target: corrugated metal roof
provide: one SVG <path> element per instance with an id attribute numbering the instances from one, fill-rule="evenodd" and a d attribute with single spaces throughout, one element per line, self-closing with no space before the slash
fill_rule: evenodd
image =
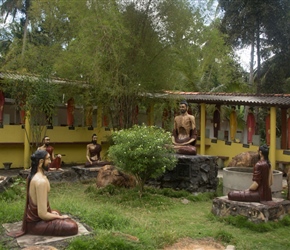
<path id="1" fill-rule="evenodd" d="M 225 93 L 203 92 L 187 92 L 169 91 L 165 91 L 166 95 L 162 98 L 169 98 L 184 99 L 191 103 L 202 103 L 211 104 L 232 105 L 236 105 L 259 106 L 273 106 L 286 107 L 284 108 L 290 107 L 290 94 L 257 94 L 235 93 Z"/>
<path id="2" fill-rule="evenodd" d="M 23 74 L 12 72 L 0 72 L 0 80 L 5 80 L 5 79 L 9 80 L 22 81 L 29 81 L 33 82 L 38 81 L 41 77 L 41 76 L 30 74 Z M 48 79 L 47 80 L 48 83 L 61 84 L 82 84 L 85 86 L 86 83 L 81 81 L 73 81 L 65 79 L 52 77 Z"/>
<path id="3" fill-rule="evenodd" d="M 145 96 L 155 98 L 165 98 L 175 99 L 179 100 L 184 99 L 191 103 L 221 104 L 222 105 L 236 105 L 259 106 L 275 106 L 289 108 L 290 106 L 290 94 L 256 94 L 238 93 L 234 93 L 202 92 L 192 92 L 170 91 L 165 91 L 164 93 L 154 94 L 145 94 Z M 23 74 L 11 72 L 0 72 L 0 79 L 19 80 L 24 80 L 37 81 L 40 77 L 36 75 Z M 74 81 L 58 78 L 50 78 L 49 82 L 60 84 L 82 84 L 84 88 L 87 83 L 79 81 Z"/>

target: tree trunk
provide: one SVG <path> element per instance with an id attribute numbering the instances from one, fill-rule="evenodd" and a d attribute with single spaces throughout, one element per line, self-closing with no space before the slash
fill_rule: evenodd
<path id="1" fill-rule="evenodd" d="M 257 19 L 257 28 L 256 33 L 257 49 L 257 86 L 256 93 L 259 93 L 261 83 L 260 82 L 260 74 L 261 66 L 260 45 L 260 22 L 258 17 Z"/>
<path id="2" fill-rule="evenodd" d="M 254 80 L 254 55 L 255 47 L 254 36 L 253 39 L 251 43 L 251 47 L 250 60 L 250 70 L 249 81 L 249 85 L 253 86 Z"/>
<path id="3" fill-rule="evenodd" d="M 26 47 L 27 39 L 27 28 L 29 23 L 28 16 L 29 15 L 26 15 L 26 19 L 24 27 L 23 40 L 22 48 L 21 57 L 21 63 L 23 67 L 24 65 L 24 56 Z"/>

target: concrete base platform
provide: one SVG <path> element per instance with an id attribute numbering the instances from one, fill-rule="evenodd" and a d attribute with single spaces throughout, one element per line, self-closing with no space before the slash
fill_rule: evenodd
<path id="1" fill-rule="evenodd" d="M 69 168 L 58 170 L 45 172 L 45 174 L 51 183 L 52 182 L 74 182 L 95 179 L 101 167 L 102 166 L 94 167 L 84 167 L 84 165 L 80 165 L 78 166 L 74 166 Z M 23 178 L 26 179 L 30 173 L 30 169 L 26 169 L 28 170 L 23 170 L 19 171 L 19 175 Z"/>
<path id="2" fill-rule="evenodd" d="M 97 177 L 99 171 L 103 166 L 88 167 L 84 167 L 84 165 L 79 165 L 81 166 L 73 166 L 72 169 L 77 175 L 79 180 L 87 180 L 92 179 Z"/>
<path id="3" fill-rule="evenodd" d="M 59 241 L 63 241 L 77 236 L 90 234 L 86 227 L 79 222 L 76 221 L 78 225 L 79 229 L 78 234 L 73 236 L 62 237 L 48 236 L 43 236 L 31 235 L 27 234 L 20 237 L 16 238 L 18 246 L 22 249 L 22 248 L 33 247 L 31 246 L 49 245 L 55 243 Z M 14 223 L 7 223 L 2 225 L 6 230 L 7 233 L 13 231 L 18 231 L 20 230 L 22 225 L 22 221 Z"/>
<path id="4" fill-rule="evenodd" d="M 255 202 L 240 202 L 228 200 L 228 196 L 221 196 L 223 197 L 218 197 L 213 200 L 212 211 L 214 215 L 222 217 L 230 216 L 235 216 L 239 215 L 247 217 L 251 221 L 257 223 L 272 221 L 276 221 L 282 219 L 285 215 L 290 214 L 290 201 L 279 198 L 273 198 L 273 201 L 265 202 L 261 203 Z"/>

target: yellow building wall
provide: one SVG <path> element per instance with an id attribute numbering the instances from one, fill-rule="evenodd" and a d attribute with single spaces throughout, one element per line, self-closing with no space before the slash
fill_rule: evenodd
<path id="1" fill-rule="evenodd" d="M 48 129 L 43 133 L 42 137 L 45 135 L 49 136 L 51 140 L 51 144 L 55 149 L 55 153 L 64 155 L 61 160 L 66 164 L 84 164 L 86 161 L 86 145 L 91 142 L 91 138 L 94 133 L 98 135 L 98 141 L 102 146 L 101 158 L 104 159 L 109 146 L 107 137 L 111 135 L 111 131 L 104 128 L 95 128 L 92 130 L 88 130 L 87 127 L 75 127 L 75 130 L 69 130 L 68 127 L 54 126 L 53 129 Z M 21 125 L 6 125 L 0 129 L 0 169 L 4 167 L 2 162 L 12 162 L 12 168 L 23 168 L 24 164 L 24 143 L 25 129 L 21 129 Z M 30 150 L 31 155 L 36 149 L 35 144 L 32 144 Z"/>
<path id="2" fill-rule="evenodd" d="M 25 130 L 20 126 L 22 125 L 4 125 L 4 127 L 2 128 L 0 128 L 0 144 L 3 143 L 23 143 L 24 141 Z"/>
<path id="3" fill-rule="evenodd" d="M 47 129 L 42 136 L 47 135 L 51 138 L 51 144 L 55 149 L 55 153 L 64 155 L 61 160 L 66 164 L 74 164 L 78 165 L 86 163 L 86 145 L 90 143 L 92 134 L 96 133 L 98 137 L 98 141 L 102 146 L 101 158 L 105 160 L 107 151 L 109 147 L 108 138 L 113 131 L 107 130 L 103 127 L 99 128 L 95 128 L 92 130 L 88 130 L 87 127 L 75 127 L 75 130 L 69 130 L 68 127 L 58 126 L 54 126 L 53 129 Z M 4 169 L 3 162 L 12 162 L 12 168 L 23 168 L 24 154 L 24 143 L 25 129 L 21 129 L 21 125 L 6 125 L 0 129 L 0 168 Z M 257 151 L 258 146 L 249 145 L 249 148 L 245 147 L 240 143 L 236 143 L 232 142 L 231 145 L 227 145 L 225 141 L 221 140 L 216 140 L 216 143 L 213 143 L 210 138 L 205 138 L 205 155 L 222 156 L 227 156 L 230 158 L 224 162 L 225 167 L 234 156 L 243 152 L 250 151 Z M 290 151 L 289 150 L 277 149 L 275 152 L 276 161 L 290 162 Z M 36 149 L 34 145 L 33 148 L 31 146 L 31 153 Z M 200 154 L 200 148 L 197 146 L 197 153 Z M 201 141 L 196 141 L 198 146 Z M 279 167 L 276 163 L 275 168 Z M 285 154 L 286 150 L 289 154 Z"/>
<path id="4" fill-rule="evenodd" d="M 24 152 L 24 144 L 15 144 L 5 145 L 1 143 L 0 144 L 0 169 L 5 167 L 4 166 L 3 163 L 6 162 L 12 162 L 11 168 L 18 168 L 23 166 Z M 1 172 L 0 174 L 1 176 Z"/>
<path id="5" fill-rule="evenodd" d="M 23 165 L 24 151 L 24 139 L 25 131 L 26 130 L 22 129 L 21 125 L 16 126 L 10 125 L 5 125 L 4 128 L 0 128 L 0 169 L 4 167 L 3 163 L 6 162 L 11 162 L 13 163 L 11 167 L 13 168 L 18 167 Z"/>
<path id="6" fill-rule="evenodd" d="M 252 151 L 257 152 L 259 146 L 253 145 L 249 145 L 249 147 L 244 147 L 242 143 L 237 143 L 233 142 L 229 145 L 227 145 L 225 141 L 221 140 L 216 140 L 216 143 L 212 143 L 210 138 L 206 138 L 205 142 L 206 144 L 205 151 L 205 155 L 221 156 L 225 156 L 229 157 L 229 159 L 224 161 L 224 165 L 227 166 L 230 161 L 231 161 L 233 157 L 243 152 Z M 285 162 L 289 162 L 288 168 L 289 166 L 290 168 L 290 150 L 276 149 L 276 151 L 275 158 L 277 162 L 281 161 Z M 197 152 L 199 155 L 200 151 L 200 150 L 198 146 L 197 147 Z M 277 163 L 274 167 L 272 168 L 277 169 L 278 165 Z M 199 145 L 201 141 L 197 141 L 197 145 Z M 285 151 L 289 152 L 289 154 L 284 154 Z"/>
<path id="7" fill-rule="evenodd" d="M 242 143 L 235 143 L 233 142 L 229 145 L 227 145 L 225 141 L 221 140 L 216 140 L 216 143 L 212 143 L 210 138 L 206 138 L 206 142 L 205 153 L 206 155 L 221 156 L 226 156 L 230 158 L 224 162 L 225 166 L 230 162 L 233 157 L 243 152 L 250 151 L 255 151 L 255 153 L 258 149 L 258 146 L 256 146 L 250 145 L 249 148 L 245 147 L 244 148 Z M 197 147 L 197 151 L 199 154 L 199 150 Z"/>

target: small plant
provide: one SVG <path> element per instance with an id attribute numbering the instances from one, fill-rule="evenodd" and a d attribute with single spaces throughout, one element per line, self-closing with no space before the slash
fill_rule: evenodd
<path id="1" fill-rule="evenodd" d="M 230 243 L 233 239 L 234 238 L 232 234 L 226 231 L 222 230 L 219 230 L 221 231 L 218 231 L 215 237 L 218 240 L 226 243 Z"/>
<path id="2" fill-rule="evenodd" d="M 159 189 L 148 187 L 145 189 L 146 193 L 155 194 L 156 194 L 172 198 L 184 198 L 194 202 L 203 201 L 210 201 L 215 197 L 215 193 L 211 192 L 207 192 L 195 194 L 193 194 L 185 190 L 174 190 L 170 188 L 165 188 Z"/>
<path id="3" fill-rule="evenodd" d="M 12 184 L 7 187 L 4 191 L 0 193 L 0 201 L 11 201 L 16 200 L 24 196 L 26 189 L 26 181 L 22 178 L 13 178 L 13 180 Z"/>
<path id="4" fill-rule="evenodd" d="M 219 178 L 219 181 L 218 186 L 216 191 L 216 195 L 217 197 L 225 195 L 223 193 L 223 179 L 221 178 Z"/>
<path id="5" fill-rule="evenodd" d="M 145 183 L 151 178 L 156 178 L 163 174 L 166 169 L 172 169 L 175 167 L 177 159 L 175 157 L 173 148 L 165 145 L 171 144 L 171 136 L 169 132 L 166 132 L 161 128 L 153 126 L 144 126 L 146 125 L 138 126 L 136 125 L 130 129 L 114 132 L 112 137 L 114 145 L 109 148 L 109 157 L 117 167 L 135 176 L 138 182 L 140 190 L 140 196 L 142 196 Z"/>

